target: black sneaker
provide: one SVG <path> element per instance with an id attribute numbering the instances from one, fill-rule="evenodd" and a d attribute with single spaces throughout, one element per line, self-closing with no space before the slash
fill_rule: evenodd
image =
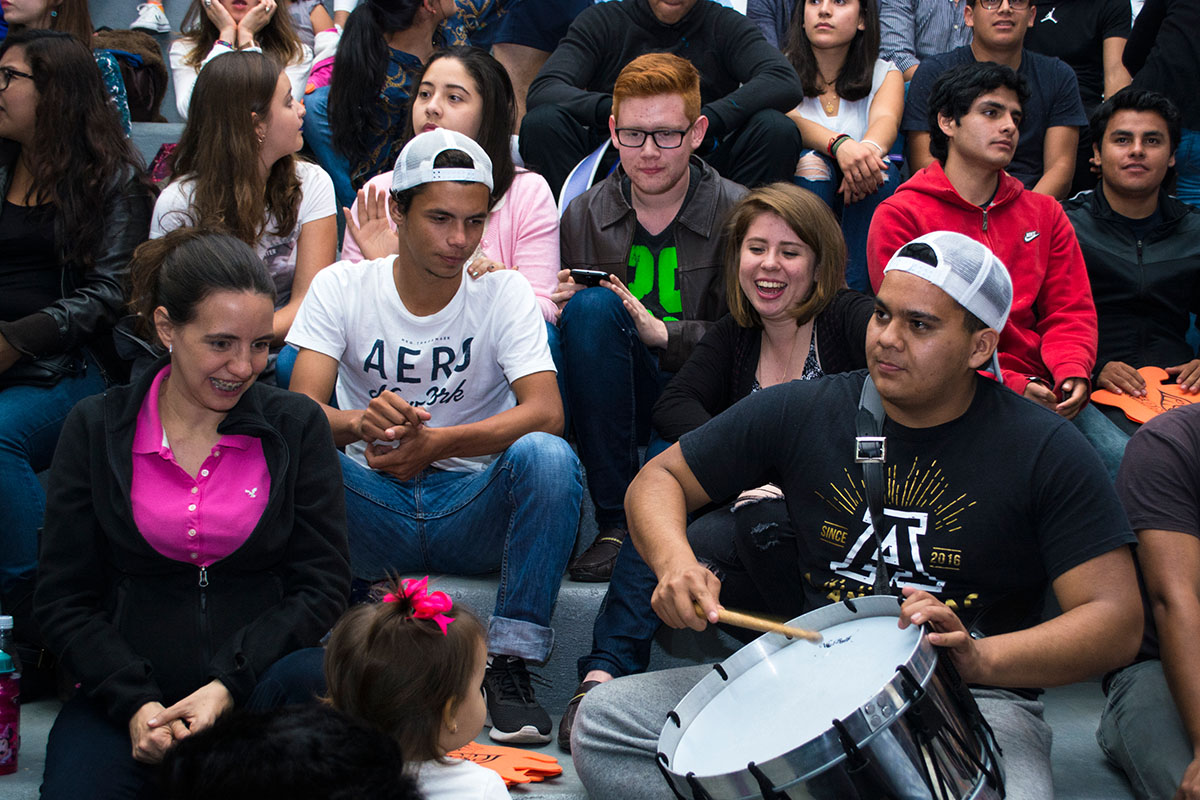
<path id="1" fill-rule="evenodd" d="M 552 726 L 551 718 L 535 699 L 530 676 L 523 659 L 518 657 L 497 655 L 493 656 L 485 674 L 484 686 L 488 715 L 486 724 L 491 726 L 490 737 L 493 741 L 505 743 L 532 744 L 550 743 Z"/>
<path id="2" fill-rule="evenodd" d="M 610 578 L 622 545 L 628 536 L 628 530 L 620 527 L 607 527 L 601 529 L 591 545 L 568 566 L 568 572 L 572 580 L 579 582 L 607 582 Z"/>
<path id="3" fill-rule="evenodd" d="M 601 681 L 582 681 L 567 706 L 559 725 L 558 736 L 558 745 L 564 751 L 569 753 L 571 749 L 570 738 L 580 703 L 585 695 L 592 689 L 601 684 Z"/>

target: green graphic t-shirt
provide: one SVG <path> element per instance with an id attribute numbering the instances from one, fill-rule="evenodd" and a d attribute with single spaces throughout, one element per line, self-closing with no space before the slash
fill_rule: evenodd
<path id="1" fill-rule="evenodd" d="M 665 321 L 681 319 L 682 301 L 677 278 L 678 274 L 677 252 L 674 234 L 675 220 L 658 234 L 650 234 L 639 222 L 636 226 L 630 254 L 627 287 L 654 317 Z M 688 205 L 700 180 L 700 169 L 693 164 L 689 170 L 689 187 L 680 211 Z M 632 197 L 629 179 L 625 178 L 622 188 L 627 201 Z"/>

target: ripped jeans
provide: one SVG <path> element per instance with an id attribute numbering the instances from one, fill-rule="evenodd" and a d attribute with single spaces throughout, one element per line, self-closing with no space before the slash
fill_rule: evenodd
<path id="1" fill-rule="evenodd" d="M 796 185 L 814 192 L 832 209 L 840 222 L 847 248 L 846 280 L 848 287 L 867 294 L 872 294 L 868 274 L 866 250 L 867 238 L 872 217 L 879 204 L 893 194 L 899 184 L 900 163 L 891 163 L 885 174 L 885 181 L 874 193 L 855 203 L 845 204 L 837 189 L 842 177 L 833 160 L 813 150 L 806 150 L 801 154 L 793 181 Z"/>
<path id="2" fill-rule="evenodd" d="M 727 607 L 779 616 L 788 619 L 805 612 L 795 535 L 782 499 L 771 499 L 746 503 L 734 510 L 732 504 L 723 505 L 695 519 L 687 528 L 688 540 L 698 560 L 708 566 L 722 582 L 720 602 Z M 608 589 L 593 627 L 592 652 L 578 660 L 579 679 L 592 669 L 604 670 L 616 677 L 643 672 L 648 668 L 652 641 L 660 622 L 650 603 L 658 579 L 632 546 L 621 547 Z M 729 629 L 730 633 L 740 638 L 746 633 Z"/>

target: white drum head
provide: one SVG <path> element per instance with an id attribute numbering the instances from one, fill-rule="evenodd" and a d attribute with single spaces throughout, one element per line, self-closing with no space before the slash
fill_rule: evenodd
<path id="1" fill-rule="evenodd" d="M 763 763 L 790 751 L 830 729 L 832 719 L 845 719 L 878 693 L 895 676 L 897 666 L 906 663 L 920 643 L 920 627 L 898 628 L 897 616 L 862 617 L 822 629 L 823 642 L 816 645 L 796 639 L 727 683 L 687 725 L 670 764 L 674 773 L 712 776 L 744 770 L 749 762 Z"/>

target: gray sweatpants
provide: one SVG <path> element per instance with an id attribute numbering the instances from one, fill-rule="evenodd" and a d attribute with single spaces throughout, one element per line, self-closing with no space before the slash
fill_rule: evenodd
<path id="1" fill-rule="evenodd" d="M 592 800 L 673 799 L 673 794 L 655 763 L 656 746 L 667 714 L 712 668 L 702 665 L 622 677 L 592 689 L 582 701 L 572 734 L 572 755 L 576 769 Z M 1049 800 L 1054 796 L 1050 761 L 1051 731 L 1043 719 L 1042 704 L 1002 690 L 979 690 L 974 692 L 978 705 L 995 732 L 1001 751 L 1009 800 Z"/>

